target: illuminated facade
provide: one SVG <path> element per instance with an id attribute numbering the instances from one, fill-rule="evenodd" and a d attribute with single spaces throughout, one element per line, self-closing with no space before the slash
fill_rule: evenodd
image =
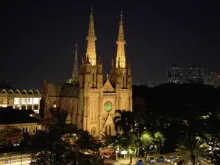
<path id="1" fill-rule="evenodd" d="M 119 109 L 122 110 L 132 110 L 132 83 L 130 63 L 126 63 L 125 44 L 123 26 L 122 13 L 120 18 L 118 39 L 117 40 L 117 51 L 115 60 L 112 60 L 110 73 L 104 79 L 103 74 L 103 64 L 100 58 L 97 61 L 96 54 L 96 46 L 95 42 L 97 38 L 95 34 L 94 21 L 93 13 L 91 11 L 88 36 L 86 37 L 87 43 L 86 58 L 83 57 L 80 65 L 78 81 L 67 81 L 72 82 L 61 85 L 57 85 L 44 81 L 43 101 L 45 109 L 44 114 L 45 117 L 50 117 L 49 109 L 53 107 L 60 107 L 60 109 L 68 111 L 72 122 L 74 124 L 79 128 L 89 131 L 94 137 L 101 138 L 107 134 L 115 134 L 113 119 L 115 115 L 115 110 Z M 75 75 L 76 73 L 71 74 Z"/>
<path id="2" fill-rule="evenodd" d="M 0 89 L 0 107 L 11 107 L 15 109 L 32 109 L 36 112 L 34 113 L 39 113 L 40 105 L 41 94 L 40 93 L 38 90 L 20 90 L 4 89 Z"/>

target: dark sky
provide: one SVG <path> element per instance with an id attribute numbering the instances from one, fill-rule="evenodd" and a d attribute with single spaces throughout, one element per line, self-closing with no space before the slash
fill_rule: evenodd
<path id="1" fill-rule="evenodd" d="M 116 56 L 116 46 L 115 42 L 117 38 L 120 10 L 122 9 L 124 13 L 124 28 L 125 32 L 127 59 L 131 60 L 133 82 L 148 81 L 157 84 L 165 81 L 165 72 L 173 63 L 177 63 L 182 67 L 186 68 L 191 64 L 197 64 L 207 72 L 214 71 L 220 71 L 220 21 L 219 17 L 220 13 L 218 0 L 144 0 L 129 1 L 109 0 L 98 1 L 72 0 L 0 0 L 0 55 L 1 59 L 0 72 L 0 79 L 13 83 L 22 88 L 41 88 L 44 79 L 54 82 L 60 83 L 71 76 L 71 72 L 73 63 L 73 50 L 75 42 L 77 39 L 79 51 L 79 56 L 85 55 L 86 39 L 90 10 L 90 5 L 93 4 L 97 41 L 97 53 L 104 62 L 105 73 L 109 70 L 110 60 Z"/>

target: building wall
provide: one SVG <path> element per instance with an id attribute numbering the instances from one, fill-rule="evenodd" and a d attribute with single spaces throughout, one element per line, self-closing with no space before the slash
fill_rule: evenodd
<path id="1" fill-rule="evenodd" d="M 204 84 L 206 85 L 210 85 L 216 87 L 216 88 L 220 86 L 220 74 L 215 72 L 211 72 L 207 74 L 205 74 L 204 79 Z"/>
<path id="2" fill-rule="evenodd" d="M 19 128 L 22 132 L 23 133 L 27 133 L 31 135 L 34 135 L 37 131 L 42 129 L 42 126 L 38 123 L 21 123 L 19 124 L 0 124 L 0 131 L 8 127 L 12 127 Z"/>
<path id="3" fill-rule="evenodd" d="M 32 109 L 36 112 L 34 113 L 39 113 L 40 105 L 41 94 L 40 93 L 38 90 L 32 91 L 34 90 L 11 90 L 1 89 L 0 92 L 0 107 L 11 107 L 15 109 Z"/>

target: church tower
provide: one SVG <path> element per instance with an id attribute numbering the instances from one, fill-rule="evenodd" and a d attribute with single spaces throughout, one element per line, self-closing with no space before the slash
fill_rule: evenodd
<path id="1" fill-rule="evenodd" d="M 44 94 L 43 98 L 45 103 L 45 114 L 49 114 L 49 109 L 55 106 L 63 110 L 67 110 L 69 114 L 68 122 L 72 121 L 78 129 L 82 129 L 87 131 L 95 137 L 100 139 L 107 135 L 111 135 L 115 134 L 114 125 L 115 110 L 128 110 L 132 111 L 132 87 L 131 66 L 130 62 L 127 62 L 125 50 L 124 27 L 123 17 L 122 12 L 120 16 L 118 35 L 116 43 L 117 45 L 116 56 L 111 62 L 111 70 L 105 79 L 103 76 L 103 63 L 100 56 L 97 60 L 96 53 L 96 44 L 95 25 L 94 21 L 93 10 L 91 9 L 89 20 L 89 26 L 86 39 L 87 43 L 87 47 L 78 70 L 78 61 L 77 46 L 76 44 L 74 59 L 74 65 L 72 71 L 72 75 L 71 82 L 65 83 L 62 85 L 58 85 L 44 81 Z"/>
<path id="2" fill-rule="evenodd" d="M 91 9 L 89 24 L 88 36 L 86 37 L 87 43 L 87 47 L 86 54 L 85 58 L 82 59 L 82 63 L 80 66 L 80 77 L 79 75 L 80 83 L 80 88 L 79 101 L 80 99 L 78 114 L 77 127 L 89 131 L 92 135 L 97 136 L 98 136 L 99 126 L 99 93 L 100 89 L 103 85 L 103 73 L 102 69 L 103 65 L 100 59 L 100 57 L 98 61 L 96 59 L 96 46 L 95 41 L 96 41 L 94 21 L 93 10 Z"/>
<path id="3" fill-rule="evenodd" d="M 126 61 L 125 46 L 126 42 L 124 38 L 124 29 L 123 24 L 124 26 L 123 19 L 123 13 L 121 12 L 120 16 L 119 29 L 118 34 L 118 38 L 116 42 L 117 46 L 117 52 L 116 56 L 114 74 L 113 79 L 115 80 L 114 83 L 116 90 L 116 109 L 123 110 L 128 110 L 132 111 L 132 87 L 131 70 L 130 61 L 128 66 L 127 64 L 126 66 Z"/>
<path id="4" fill-rule="evenodd" d="M 113 120 L 115 116 L 115 110 L 132 110 L 132 99 L 131 74 L 130 63 L 128 66 L 126 63 L 125 44 L 123 26 L 123 17 L 121 12 L 119 27 L 119 30 L 117 42 L 117 49 L 115 63 L 112 59 L 111 66 L 111 70 L 108 77 L 108 74 L 104 80 L 103 75 L 103 65 L 100 56 L 97 61 L 96 52 L 96 45 L 95 43 L 96 39 L 94 21 L 93 10 L 91 9 L 88 34 L 86 38 L 87 42 L 87 48 L 85 57 L 82 58 L 82 62 L 80 66 L 79 81 L 79 104 L 77 118 L 77 127 L 87 131 L 94 136 L 98 138 L 101 138 L 106 135 L 111 135 L 115 133 L 114 128 L 114 124 Z"/>

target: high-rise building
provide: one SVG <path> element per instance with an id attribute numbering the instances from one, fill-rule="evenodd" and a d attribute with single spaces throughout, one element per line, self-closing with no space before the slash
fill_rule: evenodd
<path id="1" fill-rule="evenodd" d="M 186 83 L 194 83 L 203 84 L 204 82 L 204 72 L 202 68 L 200 68 L 196 65 L 191 65 L 187 72 L 186 73 Z"/>
<path id="2" fill-rule="evenodd" d="M 209 85 L 216 87 L 219 87 L 220 85 L 220 74 L 215 72 L 211 72 L 209 73 L 204 75 L 204 84 Z"/>
<path id="3" fill-rule="evenodd" d="M 44 80 L 43 100 L 42 102 L 44 106 L 44 117 L 50 117 L 50 108 L 54 107 L 58 107 L 62 110 L 68 111 L 71 122 L 77 126 L 77 128 L 89 131 L 94 136 L 101 139 L 105 134 L 110 135 L 115 133 L 113 120 L 116 114 L 115 113 L 116 110 L 128 110 L 132 111 L 132 88 L 131 67 L 130 62 L 127 62 L 125 51 L 125 44 L 123 24 L 123 16 L 121 12 L 120 18 L 118 38 L 116 43 L 117 45 L 117 51 L 115 60 L 112 59 L 111 70 L 105 79 L 103 76 L 103 63 L 100 57 L 97 61 L 96 54 L 96 40 L 93 11 L 91 11 L 90 17 L 88 34 L 86 38 L 87 42 L 86 58 L 83 57 L 80 65 L 79 74 L 75 63 L 72 76 L 72 80 L 60 85 L 56 85 Z M 77 75 L 79 75 L 77 80 Z M 76 62 L 77 57 L 75 59 Z"/>
<path id="4" fill-rule="evenodd" d="M 166 83 L 170 83 L 181 84 L 185 83 L 184 69 L 179 67 L 177 64 L 173 64 L 172 67 L 173 68 L 169 68 L 166 73 L 167 80 Z"/>

